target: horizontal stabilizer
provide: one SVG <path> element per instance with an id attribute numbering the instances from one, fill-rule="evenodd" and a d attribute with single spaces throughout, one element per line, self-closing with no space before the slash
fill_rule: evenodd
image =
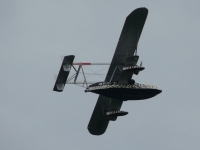
<path id="1" fill-rule="evenodd" d="M 75 56 L 73 55 L 68 55 L 70 56 L 65 56 L 62 63 L 60 70 L 58 75 L 54 86 L 53 91 L 62 92 L 66 83 L 71 67 Z"/>

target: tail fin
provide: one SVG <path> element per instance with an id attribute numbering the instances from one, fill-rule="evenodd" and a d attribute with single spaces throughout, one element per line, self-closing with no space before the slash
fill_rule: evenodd
<path id="1" fill-rule="evenodd" d="M 68 55 L 70 56 L 65 56 L 62 63 L 60 70 L 58 75 L 54 86 L 53 91 L 62 92 L 66 83 L 68 77 L 73 61 L 75 57 L 74 55 Z"/>

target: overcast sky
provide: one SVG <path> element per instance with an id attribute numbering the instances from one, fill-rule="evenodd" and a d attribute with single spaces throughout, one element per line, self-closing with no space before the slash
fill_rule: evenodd
<path id="1" fill-rule="evenodd" d="M 0 7 L 0 90 L 0 150 L 46 150 L 77 149 L 98 150 L 102 149 L 159 150 L 196 150 L 200 149 L 200 94 L 199 90 L 200 80 L 200 72 L 199 68 L 200 60 L 200 3 L 196 0 L 163 0 L 159 1 L 131 0 L 92 1 L 78 0 L 69 1 L 65 0 L 36 0 L 32 1 L 20 0 L 0 0 Z M 93 136 L 87 131 L 87 126 L 96 102 L 98 95 L 89 93 L 85 94 L 83 88 L 73 85 L 67 85 L 62 93 L 52 92 L 55 80 L 53 75 L 58 73 L 61 63 L 60 55 L 75 55 L 75 61 L 104 62 L 110 62 L 113 56 L 125 19 L 128 14 L 138 7 L 148 7 L 149 13 L 138 46 L 138 54 L 146 69 L 140 73 L 139 77 L 134 76 L 136 82 L 158 86 L 164 92 L 153 98 L 142 101 L 130 101 L 124 102 L 121 110 L 130 112 L 127 116 L 120 117 L 114 122 L 110 122 L 106 132 L 100 136 Z M 93 80 L 100 81 L 96 76 Z"/>

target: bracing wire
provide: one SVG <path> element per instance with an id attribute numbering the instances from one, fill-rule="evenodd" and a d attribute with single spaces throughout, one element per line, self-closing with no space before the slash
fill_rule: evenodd
<path id="1" fill-rule="evenodd" d="M 84 66 L 89 70 L 91 71 L 95 74 L 91 74 L 90 76 L 95 75 L 97 75 L 104 79 L 106 77 L 100 76 L 102 75 L 97 73 L 99 73 L 107 68 L 108 67 L 102 68 L 104 69 L 99 70 L 96 72 L 89 68 L 90 67 Z"/>

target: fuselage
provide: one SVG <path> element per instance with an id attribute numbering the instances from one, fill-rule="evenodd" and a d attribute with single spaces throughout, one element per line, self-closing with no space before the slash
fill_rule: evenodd
<path id="1" fill-rule="evenodd" d="M 163 91 L 155 86 L 143 84 L 136 83 L 132 84 L 119 84 L 116 82 L 110 82 L 112 83 L 106 82 L 99 82 L 94 84 L 93 84 L 86 88 L 85 92 L 90 92 L 103 95 L 107 97 L 122 100 L 142 100 L 147 99 L 153 97 L 162 92 Z"/>

